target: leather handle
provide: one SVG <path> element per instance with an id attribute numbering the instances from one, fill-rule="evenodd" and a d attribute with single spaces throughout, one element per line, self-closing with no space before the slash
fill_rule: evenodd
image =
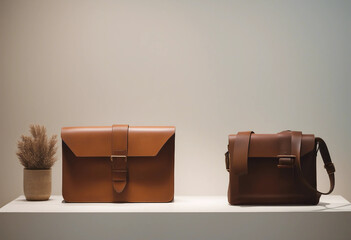
<path id="1" fill-rule="evenodd" d="M 323 139 L 319 138 L 316 138 L 316 145 L 318 145 L 318 149 L 317 150 L 319 149 L 322 157 L 322 159 L 325 165 L 326 170 L 328 174 L 330 183 L 330 187 L 328 192 L 321 192 L 309 184 L 309 182 L 304 178 L 301 167 L 300 155 L 301 147 L 302 133 L 300 132 L 292 132 L 291 138 L 292 148 L 292 154 L 296 155 L 295 162 L 295 169 L 296 167 L 298 177 L 303 184 L 308 188 L 315 192 L 318 195 L 326 195 L 330 194 L 333 190 L 335 186 L 335 168 L 333 163 L 332 163 L 330 155 L 326 144 Z"/>

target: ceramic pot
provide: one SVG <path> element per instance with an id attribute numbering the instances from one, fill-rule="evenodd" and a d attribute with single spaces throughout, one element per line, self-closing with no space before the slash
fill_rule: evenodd
<path id="1" fill-rule="evenodd" d="M 52 169 L 26 169 L 25 167 L 23 178 L 24 194 L 27 200 L 32 201 L 42 201 L 50 199 L 51 191 Z"/>

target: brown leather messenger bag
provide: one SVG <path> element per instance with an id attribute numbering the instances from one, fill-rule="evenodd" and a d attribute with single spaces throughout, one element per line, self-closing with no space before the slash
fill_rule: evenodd
<path id="1" fill-rule="evenodd" d="M 300 204 L 313 205 L 318 204 L 321 195 L 329 194 L 333 191 L 335 183 L 335 168 L 333 164 L 326 144 L 321 138 L 315 137 L 311 134 L 303 134 L 298 131 L 284 131 L 277 134 L 258 134 L 248 131 L 229 136 L 228 152 L 225 154 L 226 158 L 226 167 L 230 177 L 228 193 L 228 200 L 231 205 L 252 204 L 267 204 L 271 205 L 280 204 Z M 322 193 L 316 189 L 317 184 L 316 175 L 316 160 L 318 151 L 320 151 L 330 182 L 330 187 L 328 192 Z"/>
<path id="2" fill-rule="evenodd" d="M 140 127 L 125 125 L 114 125 L 103 127 L 64 127 L 61 132 L 62 142 L 62 165 L 63 163 L 62 190 L 63 196 L 66 202 L 168 202 L 173 200 L 174 194 L 174 161 L 175 127 Z"/>

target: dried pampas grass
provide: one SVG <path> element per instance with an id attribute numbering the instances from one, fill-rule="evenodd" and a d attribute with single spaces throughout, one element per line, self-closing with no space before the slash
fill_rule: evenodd
<path id="1" fill-rule="evenodd" d="M 53 135 L 49 141 L 46 134 L 46 129 L 44 126 L 36 125 L 30 125 L 30 132 L 32 136 L 26 136 L 22 135 L 20 140 L 18 142 L 18 148 L 17 155 L 21 163 L 25 168 L 30 169 L 50 169 L 53 165 L 57 159 L 56 159 L 55 155 L 57 150 L 57 135 Z"/>

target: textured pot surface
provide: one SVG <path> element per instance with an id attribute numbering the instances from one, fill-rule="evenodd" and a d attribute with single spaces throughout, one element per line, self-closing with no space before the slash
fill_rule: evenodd
<path id="1" fill-rule="evenodd" d="M 50 198 L 51 192 L 51 188 L 52 170 L 50 169 L 24 169 L 23 182 L 24 190 L 24 194 L 27 200 L 32 201 L 40 201 L 47 200 Z"/>

